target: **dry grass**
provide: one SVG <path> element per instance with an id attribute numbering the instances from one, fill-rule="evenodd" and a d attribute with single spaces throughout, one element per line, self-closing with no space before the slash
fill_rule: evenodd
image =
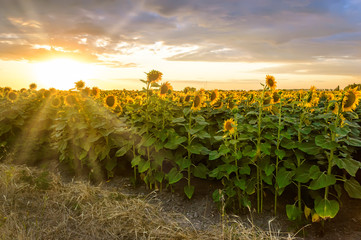
<path id="1" fill-rule="evenodd" d="M 101 186 L 93 186 L 84 182 L 63 183 L 58 175 L 23 166 L 19 166 L 0 164 L 0 239 L 140 239 L 292 239 L 288 234 L 282 234 L 272 231 L 263 231 L 254 226 L 250 228 L 245 226 L 239 221 L 220 224 L 204 231 L 196 231 L 190 223 L 186 226 L 179 223 L 179 214 L 161 212 L 160 205 L 150 203 L 147 199 L 126 195 L 119 192 L 102 189 Z"/>

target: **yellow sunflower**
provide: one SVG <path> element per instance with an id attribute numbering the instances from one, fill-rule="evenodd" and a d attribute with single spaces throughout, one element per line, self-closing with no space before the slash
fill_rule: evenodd
<path id="1" fill-rule="evenodd" d="M 266 75 L 266 84 L 270 89 L 275 90 L 276 86 L 277 81 L 276 83 L 274 76 L 270 75 Z"/>
<path id="2" fill-rule="evenodd" d="M 220 99 L 211 106 L 215 109 L 221 109 L 223 107 L 223 103 L 222 99 Z"/>
<path id="3" fill-rule="evenodd" d="M 329 104 L 328 109 L 334 113 L 334 114 L 338 114 L 339 110 L 339 106 L 337 102 L 332 102 L 330 103 Z"/>
<path id="4" fill-rule="evenodd" d="M 7 99 L 12 102 L 15 102 L 18 98 L 18 94 L 15 92 L 11 90 L 7 93 Z"/>
<path id="5" fill-rule="evenodd" d="M 95 98 L 98 98 L 100 95 L 100 89 L 97 87 L 93 87 L 91 91 L 91 95 Z"/>
<path id="6" fill-rule="evenodd" d="M 235 121 L 234 121 L 232 117 L 231 119 L 229 119 L 224 122 L 223 131 L 225 132 L 229 132 L 230 135 L 234 134 L 236 130 L 237 125 Z"/>
<path id="7" fill-rule="evenodd" d="M 66 105 L 71 106 L 75 104 L 76 102 L 76 97 L 74 95 L 70 94 L 69 94 L 65 97 L 65 101 Z"/>
<path id="8" fill-rule="evenodd" d="M 165 97 L 167 93 L 173 89 L 169 82 L 167 82 L 163 83 L 160 87 L 160 94 L 159 92 L 160 97 Z"/>
<path id="9" fill-rule="evenodd" d="M 61 99 L 59 97 L 55 97 L 53 98 L 52 98 L 51 102 L 51 106 L 55 108 L 59 107 L 61 104 Z"/>
<path id="10" fill-rule="evenodd" d="M 111 108 L 115 108 L 117 104 L 117 100 L 115 96 L 113 95 L 108 95 L 105 99 L 105 105 Z"/>
<path id="11" fill-rule="evenodd" d="M 80 80 L 81 81 L 75 82 L 75 86 L 77 90 L 80 90 L 84 88 L 85 86 L 85 85 L 84 81 Z"/>
<path id="12" fill-rule="evenodd" d="M 345 94 L 344 98 L 342 102 L 342 110 L 343 112 L 348 111 L 352 111 L 355 109 L 359 102 L 360 96 L 361 95 L 360 91 L 357 91 L 357 87 L 353 88 L 352 90 L 352 88 L 348 89 L 346 93 Z"/>
<path id="13" fill-rule="evenodd" d="M 162 78 L 163 73 L 159 72 L 161 71 L 154 70 L 149 71 L 151 72 L 146 73 L 147 75 L 147 82 L 150 83 L 157 82 L 161 80 Z"/>
<path id="14" fill-rule="evenodd" d="M 216 90 L 212 91 L 210 98 L 210 104 L 213 105 L 218 101 L 219 95 L 217 88 Z"/>
<path id="15" fill-rule="evenodd" d="M 279 93 L 277 92 L 279 91 L 275 91 L 274 93 L 273 91 L 272 98 L 272 102 L 275 104 L 280 102 L 281 97 Z"/>
<path id="16" fill-rule="evenodd" d="M 32 82 L 29 86 L 29 87 L 31 90 L 35 90 L 37 88 L 37 84 L 33 83 Z"/>
<path id="17" fill-rule="evenodd" d="M 267 105 L 272 103 L 272 98 L 270 93 L 268 92 L 267 91 L 264 95 L 263 101 L 263 105 Z"/>
<path id="18" fill-rule="evenodd" d="M 194 111 L 200 110 L 202 106 L 202 100 L 203 102 L 201 94 L 198 93 L 194 98 L 193 103 L 191 109 Z"/>

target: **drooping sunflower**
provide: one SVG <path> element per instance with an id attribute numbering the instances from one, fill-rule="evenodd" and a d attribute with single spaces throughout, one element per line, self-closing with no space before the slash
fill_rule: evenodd
<path id="1" fill-rule="evenodd" d="M 332 102 L 330 103 L 329 104 L 328 109 L 334 113 L 334 114 L 338 114 L 339 110 L 339 106 L 337 102 Z"/>
<path id="2" fill-rule="evenodd" d="M 275 90 L 276 86 L 277 81 L 276 83 L 274 76 L 270 75 L 266 75 L 266 84 L 270 89 Z"/>
<path id="3" fill-rule="evenodd" d="M 281 97 L 278 91 L 274 91 L 276 92 L 273 92 L 272 97 L 272 102 L 275 104 L 280 102 Z"/>
<path id="4" fill-rule="evenodd" d="M 189 94 L 187 94 L 184 99 L 185 102 L 189 102 L 191 98 L 191 95 Z"/>
<path id="5" fill-rule="evenodd" d="M 317 105 L 319 101 L 319 98 L 318 98 L 315 90 L 311 90 L 312 88 L 308 92 L 305 99 L 304 106 L 307 107 L 311 107 Z"/>
<path id="6" fill-rule="evenodd" d="M 95 98 L 98 98 L 100 95 L 100 89 L 97 87 L 93 87 L 91 91 L 91 95 Z"/>
<path id="7" fill-rule="evenodd" d="M 202 100 L 203 102 L 202 96 L 199 92 L 194 98 L 193 103 L 191 108 L 193 111 L 197 111 L 201 109 L 202 105 Z"/>
<path id="8" fill-rule="evenodd" d="M 161 71 L 154 70 L 149 71 L 151 72 L 146 73 L 147 75 L 147 82 L 150 83 L 157 82 L 161 80 L 162 78 L 163 73 L 159 72 Z"/>
<path id="9" fill-rule="evenodd" d="M 11 90 L 7 93 L 7 99 L 12 102 L 15 102 L 18 98 L 18 94 L 15 92 Z"/>
<path id="10" fill-rule="evenodd" d="M 267 105 L 272 103 L 272 98 L 270 93 L 268 92 L 267 91 L 264 95 L 263 101 L 263 105 Z"/>
<path id="11" fill-rule="evenodd" d="M 29 86 L 30 90 L 35 90 L 37 88 L 37 84 L 33 83 L 32 82 Z"/>
<path id="12" fill-rule="evenodd" d="M 86 88 L 81 89 L 81 94 L 82 96 L 87 97 L 89 96 L 91 91 L 90 88 L 86 87 Z"/>
<path id="13" fill-rule="evenodd" d="M 233 119 L 232 117 L 231 119 L 229 119 L 224 122 L 223 131 L 225 132 L 229 132 L 230 135 L 234 134 L 236 130 L 237 125 L 236 123 Z"/>
<path id="14" fill-rule="evenodd" d="M 216 103 L 217 103 L 217 102 L 219 98 L 219 93 L 217 89 L 213 90 L 215 91 L 212 91 L 210 98 L 210 104 L 213 105 Z"/>
<path id="15" fill-rule="evenodd" d="M 167 82 L 163 83 L 160 87 L 160 94 L 159 92 L 160 97 L 165 97 L 167 93 L 173 89 L 169 82 Z"/>
<path id="16" fill-rule="evenodd" d="M 84 88 L 85 86 L 85 85 L 84 81 L 80 80 L 76 82 L 75 81 L 75 86 L 77 90 L 80 90 Z"/>
<path id="17" fill-rule="evenodd" d="M 344 98 L 342 102 L 342 110 L 343 112 L 348 111 L 352 111 L 355 109 L 359 102 L 360 96 L 361 95 L 360 91 L 357 91 L 357 87 L 353 88 L 349 88 L 345 94 Z"/>
<path id="18" fill-rule="evenodd" d="M 115 96 L 113 95 L 108 95 L 105 99 L 105 105 L 111 108 L 115 108 L 117 104 L 117 100 Z"/>

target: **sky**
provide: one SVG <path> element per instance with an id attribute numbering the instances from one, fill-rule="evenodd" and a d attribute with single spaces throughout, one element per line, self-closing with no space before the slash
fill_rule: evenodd
<path id="1" fill-rule="evenodd" d="M 146 73 L 154 69 L 163 72 L 163 81 L 169 81 L 176 91 L 188 86 L 209 89 L 244 90 L 259 89 L 267 74 L 274 75 L 279 89 L 308 88 L 313 85 L 320 89 L 341 88 L 353 83 L 361 83 L 361 0 L 221 0 L 56 0 L 0 0 L 0 87 L 8 86 L 18 90 L 35 81 L 40 89 L 52 87 L 67 89 L 73 87 L 75 81 L 82 80 L 90 87 L 97 86 L 103 89 L 141 89 L 143 86 L 139 79 L 146 79 Z"/>

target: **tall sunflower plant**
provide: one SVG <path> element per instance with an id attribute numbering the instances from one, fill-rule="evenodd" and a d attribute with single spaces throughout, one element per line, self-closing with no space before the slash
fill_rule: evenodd
<path id="1" fill-rule="evenodd" d="M 314 201 L 314 211 L 319 217 L 323 221 L 327 219 L 334 218 L 337 214 L 340 207 L 339 203 L 340 199 L 342 182 L 344 189 L 351 198 L 361 199 L 361 186 L 354 178 L 357 172 L 361 167 L 361 163 L 353 159 L 352 153 L 356 147 L 361 147 L 361 143 L 359 125 L 352 120 L 359 117 L 353 112 L 358 104 L 361 93 L 355 89 L 350 88 L 342 93 L 341 97 L 329 103 L 337 107 L 331 108 L 329 113 L 323 115 L 323 120 L 327 123 L 329 127 L 324 129 L 315 137 L 315 144 L 321 148 L 326 161 L 319 167 L 314 165 L 314 176 L 309 186 L 309 189 L 318 191 Z"/>
<path id="2" fill-rule="evenodd" d="M 173 168 L 168 175 L 169 182 L 170 184 L 185 178 L 188 184 L 184 188 L 184 192 L 189 199 L 191 199 L 196 188 L 191 183 L 192 176 L 205 179 L 207 178 L 208 170 L 207 166 L 201 161 L 201 156 L 207 156 L 209 153 L 209 149 L 204 145 L 205 140 L 210 138 L 210 134 L 206 130 L 206 126 L 210 125 L 202 115 L 202 109 L 204 102 L 203 92 L 199 91 L 194 95 L 192 100 L 189 105 L 183 108 L 183 116 L 173 119 L 173 123 L 177 125 L 180 133 L 173 141 L 181 142 L 180 145 L 184 148 L 185 152 L 177 155 L 175 160 L 179 169 Z M 183 172 L 187 175 L 184 178 Z M 192 156 L 199 156 L 196 158 Z"/>

